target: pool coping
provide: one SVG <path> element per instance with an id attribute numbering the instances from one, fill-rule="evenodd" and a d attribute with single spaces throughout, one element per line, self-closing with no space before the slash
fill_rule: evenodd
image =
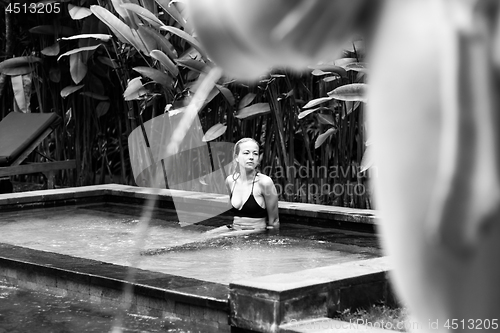
<path id="1" fill-rule="evenodd" d="M 129 309 L 132 313 L 161 318 L 176 318 L 194 323 L 200 326 L 215 329 L 219 332 L 229 332 L 228 301 L 228 286 L 221 284 L 157 272 L 127 267 L 99 261 L 27 248 L 8 244 L 0 243 L 0 277 L 8 283 L 29 289 L 48 292 L 55 295 L 70 297 L 103 305 L 123 306 L 124 298 L 124 290 L 131 290 Z"/>
<path id="2" fill-rule="evenodd" d="M 39 200 L 40 204 L 50 202 L 55 203 L 60 200 L 67 204 L 80 198 L 96 196 L 111 196 L 118 195 L 132 199 L 145 200 L 156 197 L 160 203 L 173 203 L 173 197 L 182 199 L 187 203 L 209 206 L 227 207 L 229 195 L 221 194 L 164 189 L 155 189 L 116 184 L 99 185 L 36 191 L 5 194 L 0 194 L 0 210 L 12 207 L 21 207 L 25 204 Z M 313 204 L 278 201 L 279 215 L 284 215 L 288 218 L 300 218 L 308 224 L 315 225 L 328 225 L 332 227 L 361 227 L 370 228 L 377 225 L 379 218 L 376 210 L 351 208 Z"/>
<path id="3" fill-rule="evenodd" d="M 354 309 L 368 304 L 382 301 L 384 304 L 393 305 L 397 303 L 390 285 L 388 277 L 390 269 L 390 263 L 387 257 L 379 257 L 314 268 L 283 274 L 276 274 L 235 281 L 229 284 L 230 294 L 229 300 L 230 306 L 230 320 L 232 325 L 259 332 L 276 332 L 290 324 L 297 324 L 305 320 L 329 317 L 333 317 L 336 312 L 341 312 L 347 309 Z"/>
<path id="4" fill-rule="evenodd" d="M 389 268 L 380 269 L 379 265 L 373 265 L 361 275 L 343 276 L 334 273 L 327 279 L 320 282 L 302 281 L 304 285 L 290 285 L 282 290 L 271 285 L 259 284 L 260 278 L 234 282 L 227 285 L 138 269 L 133 283 L 126 280 L 127 267 L 81 258 L 76 268 L 74 262 L 68 265 L 75 257 L 35 250 L 0 243 L 0 274 L 12 280 L 27 280 L 32 287 L 42 284 L 49 289 L 58 292 L 58 277 L 77 283 L 73 288 L 78 294 L 82 292 L 94 301 L 107 293 L 104 289 L 95 290 L 91 286 L 99 286 L 113 290 L 123 290 L 125 284 L 133 287 L 136 299 L 136 307 L 141 308 L 144 314 L 166 309 L 185 319 L 194 320 L 215 316 L 216 320 L 210 324 L 222 330 L 230 329 L 228 324 L 246 329 L 258 329 L 264 332 L 278 332 L 280 325 L 296 319 L 293 314 L 300 310 L 297 306 L 297 293 L 306 290 L 310 293 L 320 295 L 320 301 L 312 304 L 305 302 L 304 306 L 313 306 L 314 310 L 309 311 L 307 319 L 327 316 L 331 314 L 332 309 L 341 309 L 343 300 L 339 296 L 342 288 L 344 294 L 349 290 L 371 282 L 381 283 L 379 296 L 387 298 L 386 276 Z M 229 196 L 225 195 L 173 190 L 153 190 L 146 188 L 113 184 L 6 194 L 0 194 L 0 211 L 100 202 L 114 202 L 117 196 L 127 201 L 142 204 L 152 198 L 157 198 L 158 207 L 172 208 L 173 202 L 172 196 L 181 197 L 187 202 L 197 205 L 212 205 L 227 206 Z M 307 204 L 280 202 L 279 206 L 280 216 L 286 216 L 282 221 L 298 218 L 305 219 L 305 225 L 311 221 L 313 225 L 325 225 L 330 227 L 365 228 L 372 228 L 376 226 L 378 218 L 375 211 Z M 253 293 L 258 296 L 252 301 L 259 305 L 261 295 L 266 294 L 270 312 L 274 316 L 258 323 L 252 321 L 252 314 L 248 317 L 236 315 L 235 310 L 239 303 L 236 299 L 246 299 Z M 321 270 L 316 269 L 274 276 L 275 280 L 285 282 L 308 274 L 317 275 Z M 336 296 L 335 300 L 323 297 L 326 290 Z M 168 305 L 153 304 L 149 299 L 160 299 Z M 337 264 L 334 270 L 353 266 Z M 20 270 L 24 272 L 21 276 L 15 271 Z M 292 313 L 287 315 L 286 309 L 291 309 Z M 328 266 L 324 270 L 331 270 L 333 266 Z M 114 298 L 120 296 L 112 293 Z"/>
<path id="5" fill-rule="evenodd" d="M 159 298 L 167 298 L 186 303 L 201 306 L 205 306 L 226 311 L 228 286 L 212 282 L 135 268 L 133 272 L 133 281 L 129 281 L 130 267 L 89 259 L 27 248 L 8 244 L 0 243 L 0 262 L 3 267 L 20 268 L 25 269 L 30 268 L 43 274 L 61 277 L 77 282 L 87 283 L 113 289 L 122 290 L 126 284 L 130 284 L 141 295 Z M 203 295 L 202 290 L 207 287 L 215 288 L 216 292 L 209 295 Z M 198 289 L 196 293 L 191 289 Z M 76 258 L 78 262 L 74 263 Z"/>

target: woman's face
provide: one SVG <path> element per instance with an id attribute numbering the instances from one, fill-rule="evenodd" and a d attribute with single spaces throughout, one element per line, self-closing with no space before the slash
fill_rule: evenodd
<path id="1" fill-rule="evenodd" d="M 246 169 L 249 170 L 254 170 L 258 164 L 259 156 L 259 147 L 255 142 L 251 141 L 247 141 L 240 144 L 239 148 L 239 152 L 237 156 L 236 155 L 236 160 L 240 167 L 240 170 Z"/>

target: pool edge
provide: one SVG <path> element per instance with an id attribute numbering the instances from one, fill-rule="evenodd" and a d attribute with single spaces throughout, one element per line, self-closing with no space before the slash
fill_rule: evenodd
<path id="1" fill-rule="evenodd" d="M 13 284 L 32 290 L 45 291 L 56 295 L 73 297 L 96 304 L 121 305 L 123 298 L 123 290 L 130 287 L 133 292 L 130 311 L 134 313 L 161 318 L 174 317 L 204 325 L 223 331 L 229 332 L 228 303 L 228 286 L 210 282 L 139 269 L 134 269 L 133 281 L 127 281 L 130 271 L 128 267 L 60 254 L 0 243 L 0 277 L 4 278 L 7 283 Z"/>
<path id="2" fill-rule="evenodd" d="M 0 194 L 0 211 L 5 210 L 29 207 L 52 206 L 81 203 L 85 201 L 94 202 L 102 198 L 112 199 L 118 196 L 140 204 L 153 197 L 158 198 L 158 205 L 170 208 L 174 208 L 174 198 L 190 204 L 216 207 L 216 211 L 224 211 L 226 206 L 228 210 L 228 195 L 200 192 L 164 189 L 154 189 L 116 184 L 97 185 L 49 190 L 44 190 L 6 194 Z M 379 217 L 376 210 L 350 208 L 313 204 L 300 203 L 279 201 L 278 205 L 282 223 L 290 222 L 310 225 L 325 226 L 338 228 L 374 232 L 378 224 Z"/>
<path id="3" fill-rule="evenodd" d="M 173 208 L 172 194 L 194 204 L 227 205 L 227 195 L 223 195 L 173 190 L 155 190 L 158 194 L 152 194 L 150 189 L 114 184 L 17 193 L 6 195 L 0 195 L 0 211 L 100 202 L 115 202 L 118 197 L 140 205 L 153 196 L 159 197 L 158 206 L 164 208 Z M 118 285 L 131 284 L 134 290 L 135 311 L 140 314 L 162 316 L 167 313 L 189 321 L 203 322 L 224 332 L 231 330 L 231 325 L 250 329 L 263 327 L 237 319 L 232 308 L 235 303 L 229 303 L 227 298 L 237 294 L 228 290 L 232 287 L 227 287 L 226 297 L 209 300 L 206 295 L 199 295 L 173 291 L 152 286 L 147 283 L 135 282 L 131 283 L 121 280 Z M 68 273 L 62 268 L 58 270 L 48 265 L 39 272 L 34 272 L 33 266 L 27 263 L 23 266 L 22 262 L 0 256 L 0 275 L 31 289 L 39 289 L 38 286 L 45 284 L 48 291 L 62 295 L 70 293 L 83 294 L 90 301 L 99 303 L 103 298 L 110 299 L 104 301 L 120 301 L 122 288 L 116 288 L 116 279 L 86 272 L 78 272 Z M 375 211 L 296 203 L 279 202 L 280 215 L 284 216 L 284 220 L 304 219 L 305 224 L 361 230 L 373 230 L 379 221 Z M 325 310 L 314 313 L 313 317 L 331 314 L 332 297 L 328 296 L 327 303 L 318 306 Z M 62 272 L 83 283 L 61 283 L 58 289 L 57 278 Z M 280 309 L 279 315 L 269 322 L 286 324 L 285 316 Z M 275 325 L 264 328 L 263 332 L 280 331 Z M 386 271 L 383 276 L 379 274 L 374 281 L 380 284 L 382 279 L 386 279 Z M 92 288 L 93 283 L 103 284 L 101 289 Z M 278 294 L 278 304 L 284 298 L 286 293 Z M 164 274 L 164 279 L 181 277 Z M 330 287 L 328 292 L 339 293 Z M 193 304 L 186 302 L 190 299 L 195 299 Z M 129 269 L 124 266 L 112 265 L 124 269 Z M 162 293 L 162 298 L 156 296 L 158 292 Z M 385 284 L 382 292 L 387 294 Z M 153 274 L 163 274 L 155 272 L 144 271 Z M 331 280 L 324 285 L 332 285 Z M 344 287 L 344 294 L 349 291 Z M 276 299 L 270 301 L 275 305 Z M 345 286 L 357 285 L 352 283 Z M 38 251 L 23 248 L 29 251 Z M 325 286 L 318 287 L 324 290 Z M 236 286 L 237 282 L 230 285 Z M 167 299 L 166 294 L 172 299 Z"/>

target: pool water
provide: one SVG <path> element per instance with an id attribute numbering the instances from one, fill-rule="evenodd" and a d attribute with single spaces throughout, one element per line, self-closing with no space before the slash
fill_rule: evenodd
<path id="1" fill-rule="evenodd" d="M 236 237 L 222 238 L 196 243 L 190 243 L 180 246 L 171 248 L 159 254 L 144 258 L 141 267 L 150 270 L 158 270 L 159 265 L 164 265 L 166 273 L 200 279 L 208 281 L 227 284 L 244 278 L 268 275 L 280 273 L 288 273 L 310 268 L 333 265 L 339 263 L 375 257 L 372 252 L 352 253 L 347 252 L 347 247 L 342 247 L 338 244 L 321 241 L 315 241 L 289 237 L 269 235 L 250 235 Z"/>
<path id="2" fill-rule="evenodd" d="M 55 296 L 44 292 L 27 290 L 9 285 L 0 278 L 0 333 L 19 333 L 26 332 L 49 333 L 101 333 L 110 332 L 113 327 L 121 332 L 139 332 L 144 333 L 165 332 L 180 333 L 195 332 L 212 333 L 208 327 L 198 328 L 187 324 L 176 318 L 169 318 L 161 319 L 153 317 L 127 314 L 122 322 L 115 326 L 115 317 L 119 310 L 117 307 L 98 305 L 78 300 L 74 298 Z"/>
<path id="3" fill-rule="evenodd" d="M 204 232 L 214 227 L 199 225 L 183 227 L 176 221 L 175 211 L 157 208 L 149 225 L 145 246 L 138 250 L 135 245 L 138 226 L 142 208 L 128 205 L 112 204 L 86 205 L 44 208 L 2 213 L 0 224 L 0 242 L 39 250 L 52 252 L 127 266 L 140 249 L 143 253 L 138 267 L 143 269 L 225 284 L 244 278 L 290 272 L 380 256 L 374 244 L 375 236 L 356 235 L 346 238 L 346 233 L 337 230 L 323 229 L 314 233 L 314 228 L 283 224 L 279 235 L 262 234 L 249 236 L 208 239 Z"/>
<path id="4" fill-rule="evenodd" d="M 132 210 L 125 206 L 124 207 L 113 205 L 108 207 L 104 206 L 76 206 L 54 207 L 2 213 L 2 218 L 0 222 L 0 242 L 46 251 L 103 261 L 125 264 L 130 260 L 135 252 L 135 245 L 137 233 L 137 228 L 140 218 L 140 209 Z M 157 218 L 153 218 L 150 224 L 146 241 L 146 247 L 173 246 L 200 239 L 201 232 L 178 228 L 176 222 Z M 165 215 L 171 219 L 176 217 L 171 215 Z"/>

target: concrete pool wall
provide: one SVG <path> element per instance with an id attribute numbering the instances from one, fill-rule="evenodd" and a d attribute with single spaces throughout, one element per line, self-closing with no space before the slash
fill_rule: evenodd
<path id="1" fill-rule="evenodd" d="M 120 303 L 124 286 L 129 285 L 133 288 L 132 312 L 159 317 L 172 316 L 221 332 L 244 330 L 260 332 L 294 332 L 293 326 L 310 319 L 326 320 L 334 311 L 363 306 L 377 301 L 394 302 L 387 277 L 389 266 L 385 257 L 352 262 L 291 273 L 235 281 L 227 285 L 136 269 L 134 282 L 127 281 L 128 267 L 4 244 L 0 244 L 0 275 L 11 283 L 32 289 L 44 289 L 60 295 L 72 295 L 97 303 Z M 40 191 L 0 195 L 0 212 L 33 208 L 99 202 L 117 202 L 141 205 L 152 196 L 149 189 L 119 185 L 100 185 L 94 186 Z M 377 222 L 375 211 L 295 203 L 279 202 L 280 215 L 282 223 L 294 223 L 373 232 Z M 163 208 L 173 208 L 172 195 L 196 206 L 217 207 L 227 204 L 227 195 L 222 195 L 171 190 L 159 190 L 156 205 Z"/>

